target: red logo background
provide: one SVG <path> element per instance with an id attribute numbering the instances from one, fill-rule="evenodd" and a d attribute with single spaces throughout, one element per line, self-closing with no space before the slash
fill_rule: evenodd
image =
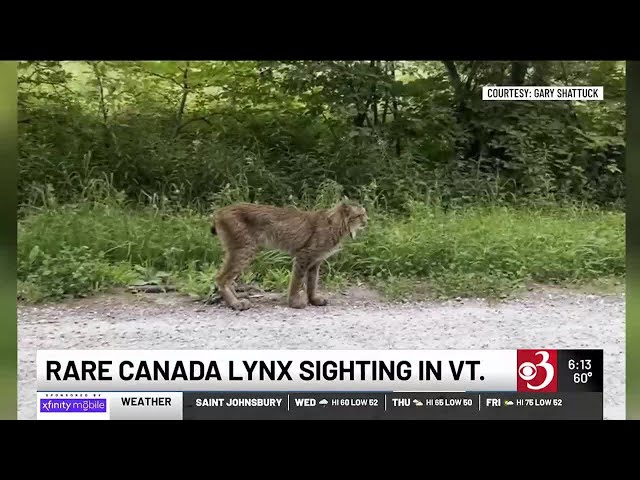
<path id="1" fill-rule="evenodd" d="M 517 350 L 517 392 L 557 392 L 558 367 L 556 350 Z"/>

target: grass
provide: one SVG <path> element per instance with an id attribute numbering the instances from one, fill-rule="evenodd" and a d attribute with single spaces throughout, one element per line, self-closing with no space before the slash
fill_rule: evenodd
<path id="1" fill-rule="evenodd" d="M 419 295 L 441 297 L 470 296 L 500 297 L 513 292 L 529 283 L 597 286 L 621 282 L 625 274 L 625 218 L 623 213 L 574 208 L 533 209 L 498 207 L 479 207 L 448 211 L 417 204 L 405 218 L 371 212 L 367 234 L 351 242 L 323 268 L 323 286 L 334 289 L 343 287 L 351 282 L 366 282 L 391 297 Z M 36 302 L 90 294 L 145 280 L 168 280 L 183 292 L 201 296 L 209 295 L 222 255 L 218 240 L 209 234 L 207 218 L 193 211 L 170 213 L 151 208 L 137 209 L 108 204 L 86 204 L 52 208 L 28 215 L 18 223 L 18 294 L 23 301 Z M 290 258 L 280 252 L 263 251 L 242 280 L 259 283 L 266 290 L 285 291 L 289 280 Z"/>

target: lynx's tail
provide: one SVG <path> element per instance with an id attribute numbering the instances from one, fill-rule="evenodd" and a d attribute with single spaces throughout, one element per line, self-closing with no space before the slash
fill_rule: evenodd
<path id="1" fill-rule="evenodd" d="M 210 229 L 212 235 L 215 236 L 216 236 L 217 232 L 216 231 L 215 225 L 212 225 Z"/>

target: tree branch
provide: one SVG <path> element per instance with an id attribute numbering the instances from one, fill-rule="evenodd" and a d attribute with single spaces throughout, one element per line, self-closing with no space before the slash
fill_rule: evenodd
<path id="1" fill-rule="evenodd" d="M 160 78 L 167 81 L 170 81 L 178 86 L 182 87 L 181 83 L 175 79 L 169 76 L 162 75 L 154 72 L 149 71 L 143 68 L 144 72 L 152 76 Z"/>
<path id="2" fill-rule="evenodd" d="M 182 120 L 185 109 L 187 98 L 189 91 L 189 85 L 188 81 L 189 71 L 189 62 L 187 62 L 184 71 L 183 69 L 182 95 L 180 105 L 176 117 L 176 121 L 173 134 L 173 137 L 177 136 L 178 132 L 180 131 L 181 127 Z"/>
<path id="3" fill-rule="evenodd" d="M 103 119 L 105 127 L 107 126 L 108 122 L 108 113 L 105 100 L 104 89 L 103 81 L 102 76 L 98 69 L 96 62 L 89 62 L 92 68 L 98 84 L 99 90 L 99 106 Z"/>

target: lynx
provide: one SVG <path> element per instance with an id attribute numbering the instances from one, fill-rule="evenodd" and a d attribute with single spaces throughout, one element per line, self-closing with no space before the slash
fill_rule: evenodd
<path id="1" fill-rule="evenodd" d="M 318 295 L 319 268 L 322 262 L 340 250 L 343 242 L 349 235 L 353 240 L 359 231 L 367 227 L 368 217 L 365 208 L 341 202 L 332 208 L 319 210 L 306 211 L 291 207 L 282 207 L 245 203 L 234 204 L 216 211 L 212 216 L 211 233 L 219 238 L 225 253 L 224 263 L 215 281 L 220 294 L 227 305 L 236 310 L 246 310 L 252 306 L 248 299 L 239 299 L 233 287 L 234 281 L 252 262 L 260 248 L 276 249 L 293 256 L 293 264 L 288 292 L 288 305 L 293 308 L 304 308 L 309 304 L 316 306 L 328 305 L 328 300 Z"/>

